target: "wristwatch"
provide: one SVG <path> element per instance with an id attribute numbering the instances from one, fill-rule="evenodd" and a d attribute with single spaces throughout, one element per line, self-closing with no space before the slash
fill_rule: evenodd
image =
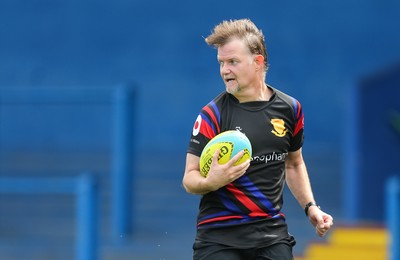
<path id="1" fill-rule="evenodd" d="M 315 202 L 311 202 L 307 203 L 304 209 L 306 217 L 307 215 L 308 217 L 308 211 L 311 206 L 315 206 L 319 208 L 320 209 L 321 209 L 319 205 Z"/>

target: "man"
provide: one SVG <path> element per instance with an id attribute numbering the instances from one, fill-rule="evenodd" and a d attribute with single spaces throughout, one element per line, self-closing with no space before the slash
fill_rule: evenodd
<path id="1" fill-rule="evenodd" d="M 236 20 L 224 21 L 215 27 L 212 33 L 205 40 L 209 45 L 217 48 L 217 58 L 220 65 L 220 73 L 227 90 L 222 92 L 201 110 L 194 126 L 187 154 L 183 185 L 188 193 L 202 195 L 199 209 L 196 240 L 193 246 L 193 259 L 219 260 L 223 259 L 232 260 L 271 259 L 276 260 L 293 259 L 292 249 L 296 240 L 288 233 L 285 217 L 281 212 L 283 192 L 285 181 L 298 202 L 304 209 L 311 223 L 319 236 L 324 236 L 333 224 L 333 218 L 321 210 L 314 199 L 302 153 L 304 119 L 300 103 L 293 98 L 264 83 L 268 67 L 266 46 L 262 32 L 248 19 Z M 207 178 L 201 176 L 199 168 L 199 157 L 207 142 L 220 132 L 235 129 L 244 133 L 251 140 L 253 153 L 252 159 L 235 166 L 234 163 L 243 155 L 243 151 L 234 156 L 228 163 L 222 165 L 218 164 L 218 149 L 214 155 Z"/>

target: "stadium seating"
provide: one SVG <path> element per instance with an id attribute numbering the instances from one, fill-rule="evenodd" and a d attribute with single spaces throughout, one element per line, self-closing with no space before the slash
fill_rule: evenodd
<path id="1" fill-rule="evenodd" d="M 389 235 L 386 229 L 382 227 L 338 227 L 340 228 L 335 228 L 329 236 L 326 243 L 312 243 L 305 249 L 304 256 L 299 256 L 295 257 L 295 260 L 343 260 L 353 260 L 357 259 L 368 260 L 387 260 L 388 258 Z"/>

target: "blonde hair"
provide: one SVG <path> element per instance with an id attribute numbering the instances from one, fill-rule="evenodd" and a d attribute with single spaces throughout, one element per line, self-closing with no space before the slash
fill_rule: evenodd
<path id="1" fill-rule="evenodd" d="M 247 19 L 240 19 L 238 20 L 230 20 L 224 21 L 219 24 L 215 26 L 212 32 L 209 36 L 205 38 L 206 43 L 210 46 L 218 48 L 224 45 L 233 39 L 237 39 L 245 41 L 251 54 L 260 55 L 264 56 L 264 62 L 265 72 L 268 68 L 268 56 L 266 48 L 264 36 L 262 32 L 251 20 Z"/>

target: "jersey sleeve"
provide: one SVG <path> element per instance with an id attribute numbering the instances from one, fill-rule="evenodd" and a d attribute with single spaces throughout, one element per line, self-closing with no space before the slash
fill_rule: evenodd
<path id="1" fill-rule="evenodd" d="M 295 151 L 301 148 L 303 144 L 304 140 L 304 116 L 300 102 L 295 99 L 292 99 L 293 103 L 294 123 L 294 128 L 291 142 L 290 147 L 290 151 Z"/>
<path id="2" fill-rule="evenodd" d="M 203 149 L 210 140 L 220 132 L 220 113 L 218 108 L 214 101 L 213 101 L 208 104 L 202 108 L 195 122 L 193 127 L 188 149 L 187 152 L 195 155 L 200 156 Z"/>

